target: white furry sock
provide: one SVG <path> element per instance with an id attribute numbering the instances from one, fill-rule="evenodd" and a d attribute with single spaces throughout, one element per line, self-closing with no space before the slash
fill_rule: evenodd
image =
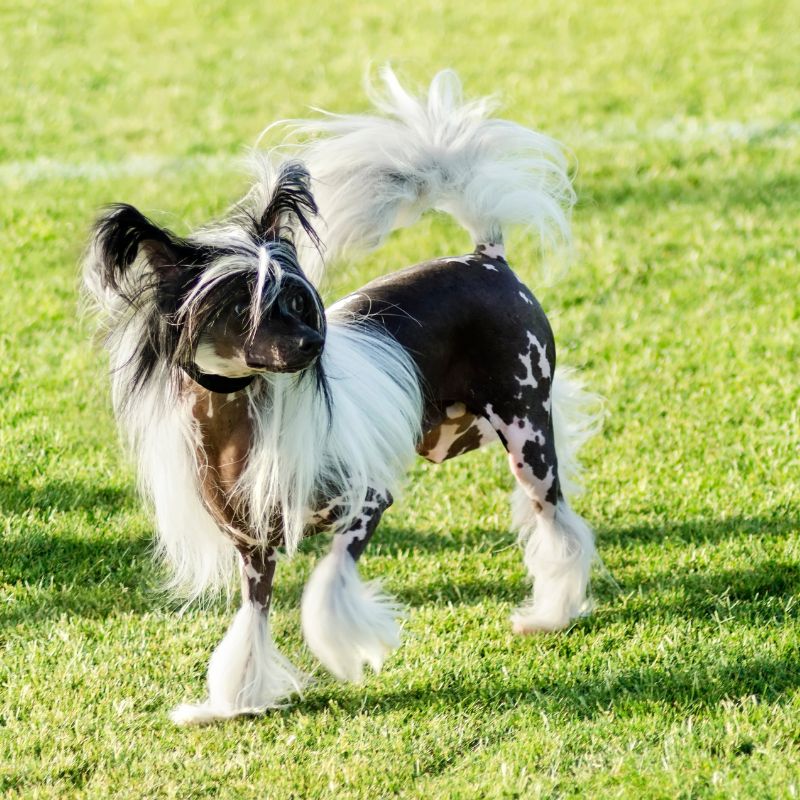
<path id="1" fill-rule="evenodd" d="M 587 596 L 590 569 L 595 553 L 592 531 L 584 520 L 572 510 L 564 500 L 559 501 L 554 518 L 550 520 L 544 519 L 533 510 L 533 505 L 520 489 L 514 499 L 514 516 L 522 538 L 527 539 L 524 556 L 525 565 L 534 582 L 532 600 L 512 614 L 513 630 L 518 633 L 562 630 L 574 618 L 588 611 L 590 606 Z"/>
<path id="2" fill-rule="evenodd" d="M 363 677 L 363 667 L 366 662 L 378 673 L 388 654 L 400 644 L 399 620 L 405 614 L 393 599 L 382 593 L 377 582 L 364 583 L 359 576 L 355 561 L 344 547 L 335 548 L 320 561 L 307 583 L 302 600 L 302 627 L 305 639 L 313 653 L 339 679 L 360 682 Z"/>
<path id="3" fill-rule="evenodd" d="M 283 707 L 291 695 L 302 692 L 305 678 L 277 649 L 271 637 L 268 617 L 257 604 L 246 602 L 238 611 L 225 636 L 213 653 L 209 663 L 208 678 L 208 698 L 204 703 L 179 705 L 171 713 L 171 719 L 180 725 L 201 724 L 245 714 L 256 714 L 270 708 Z"/>

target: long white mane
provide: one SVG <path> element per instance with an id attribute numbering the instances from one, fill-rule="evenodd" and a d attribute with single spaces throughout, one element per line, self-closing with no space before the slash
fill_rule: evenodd
<path id="1" fill-rule="evenodd" d="M 334 310 L 328 313 L 328 330 L 322 362 L 329 386 L 330 415 L 325 396 L 311 376 L 271 375 L 262 390 L 250 392 L 250 408 L 255 427 L 248 464 L 238 487 L 246 496 L 254 529 L 266 532 L 276 515 L 282 519 L 286 551 L 294 553 L 314 512 L 336 499 L 337 526 L 344 527 L 360 512 L 369 489 L 396 494 L 413 459 L 421 433 L 422 398 L 416 368 L 404 350 L 385 334 L 371 330 Z"/>

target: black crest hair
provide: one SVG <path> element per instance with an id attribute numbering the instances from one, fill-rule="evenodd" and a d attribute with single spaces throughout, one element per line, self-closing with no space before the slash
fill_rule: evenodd
<path id="1" fill-rule="evenodd" d="M 100 263 L 104 268 L 101 273 L 103 284 L 121 294 L 125 294 L 124 277 L 138 256 L 141 248 L 148 249 L 148 258 L 156 262 L 161 258 L 173 266 L 177 266 L 181 254 L 187 250 L 186 244 L 168 231 L 160 228 L 130 204 L 111 204 L 97 222 L 94 228 L 94 239 L 98 252 Z"/>
<path id="2" fill-rule="evenodd" d="M 290 224 L 292 220 L 301 227 L 317 249 L 321 247 L 320 239 L 310 221 L 308 216 L 316 216 L 319 212 L 310 188 L 310 175 L 305 165 L 297 161 L 290 161 L 281 166 L 271 197 L 257 224 L 257 232 L 264 241 L 288 240 L 293 242 L 293 229 Z"/>
<path id="3" fill-rule="evenodd" d="M 210 249 L 181 238 L 157 225 L 129 204 L 115 204 L 108 207 L 94 227 L 94 268 L 103 289 L 112 291 L 128 308 L 128 314 L 124 315 L 125 324 L 130 324 L 135 316 L 139 316 L 143 324 L 142 336 L 132 357 L 135 367 L 132 389 L 141 386 L 154 374 L 160 359 L 179 350 L 181 337 L 175 316 L 180 298 L 202 270 L 202 265 L 210 255 Z"/>

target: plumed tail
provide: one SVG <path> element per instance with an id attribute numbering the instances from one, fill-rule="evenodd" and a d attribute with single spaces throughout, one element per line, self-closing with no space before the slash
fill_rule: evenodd
<path id="1" fill-rule="evenodd" d="M 392 230 L 412 224 L 425 210 L 438 209 L 451 215 L 470 232 L 475 243 L 500 243 L 507 226 L 521 225 L 536 231 L 546 249 L 570 240 L 570 211 L 575 199 L 565 157 L 557 141 L 513 122 L 490 117 L 496 103 L 486 98 L 465 103 L 457 74 L 446 69 L 435 76 L 425 97 L 415 98 L 401 85 L 390 67 L 382 69 L 383 92 L 371 91 L 371 98 L 380 115 L 333 115 L 289 124 L 296 135 L 309 141 L 297 151 L 312 173 L 314 193 L 325 227 L 321 232 L 328 260 L 377 247 Z"/>
<path id="2" fill-rule="evenodd" d="M 587 442 L 601 430 L 604 414 L 602 397 L 587 390 L 584 382 L 576 369 L 568 367 L 556 367 L 552 388 L 552 415 L 556 450 L 559 468 L 559 478 L 562 490 L 567 497 L 575 496 L 582 491 L 581 479 L 582 469 L 579 456 L 582 449 Z"/>

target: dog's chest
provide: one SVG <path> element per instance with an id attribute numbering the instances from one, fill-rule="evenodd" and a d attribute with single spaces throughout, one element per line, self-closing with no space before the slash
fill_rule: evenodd
<path id="1" fill-rule="evenodd" d="M 241 509 L 233 509 L 231 505 L 235 488 L 246 466 L 252 431 L 252 424 L 247 397 L 244 392 L 228 395 L 214 393 L 198 388 L 189 391 L 186 400 L 190 405 L 195 428 L 194 432 L 198 462 L 201 466 L 199 477 L 199 484 L 204 501 L 215 515 L 230 523 L 232 514 L 241 513 Z"/>

